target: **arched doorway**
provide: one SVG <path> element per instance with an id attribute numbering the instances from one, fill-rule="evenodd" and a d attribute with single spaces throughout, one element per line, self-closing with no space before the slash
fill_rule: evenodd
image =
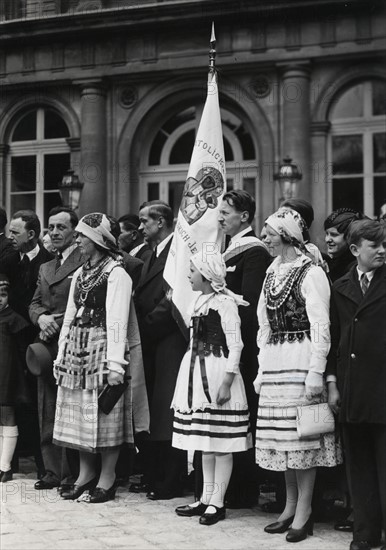
<path id="1" fill-rule="evenodd" d="M 140 202 L 147 200 L 162 199 L 170 204 L 176 218 L 180 203 L 192 152 L 196 133 L 202 113 L 202 105 L 191 104 L 180 109 L 166 119 L 154 133 L 141 155 L 139 176 Z M 258 158 L 252 138 L 240 117 L 223 107 L 221 111 L 228 189 L 243 188 L 255 197 L 258 172 Z"/>

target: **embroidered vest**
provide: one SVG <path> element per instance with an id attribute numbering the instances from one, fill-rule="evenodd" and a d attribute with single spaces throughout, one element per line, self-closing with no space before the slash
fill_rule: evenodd
<path id="1" fill-rule="evenodd" d="M 96 327 L 98 326 L 106 329 L 106 309 L 107 280 L 110 273 L 105 273 L 105 277 L 95 286 L 91 289 L 83 303 L 80 298 L 80 291 L 77 284 L 75 287 L 74 301 L 78 311 L 83 307 L 80 315 L 76 315 L 75 319 L 80 319 L 82 324 L 84 325 L 88 324 Z"/>
<path id="2" fill-rule="evenodd" d="M 286 341 L 290 342 L 301 341 L 306 337 L 310 338 L 310 325 L 306 311 L 304 298 L 301 292 L 301 285 L 312 264 L 307 262 L 307 263 L 299 267 L 292 268 L 287 275 L 284 284 L 280 284 L 280 289 L 276 291 L 275 284 L 275 273 L 269 273 L 265 282 L 264 290 L 267 306 L 267 313 L 271 331 L 268 343 L 273 344 L 282 343 Z"/>

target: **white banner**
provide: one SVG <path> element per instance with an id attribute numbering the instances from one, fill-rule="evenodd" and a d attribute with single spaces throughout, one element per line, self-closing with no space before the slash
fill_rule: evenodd
<path id="1" fill-rule="evenodd" d="M 209 73 L 207 97 L 194 146 L 187 178 L 179 211 L 173 239 L 164 271 L 164 278 L 172 290 L 172 301 L 187 327 L 189 322 L 188 308 L 193 299 L 194 294 L 188 279 L 190 259 L 191 255 L 200 252 L 207 254 L 221 249 L 222 238 L 217 221 L 219 207 L 221 203 L 222 197 L 226 190 L 226 179 L 224 151 L 217 81 L 215 71 Z"/>

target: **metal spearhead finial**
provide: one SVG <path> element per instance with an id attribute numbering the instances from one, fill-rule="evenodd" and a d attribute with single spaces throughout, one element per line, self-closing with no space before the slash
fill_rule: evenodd
<path id="1" fill-rule="evenodd" d="M 212 22 L 212 28 L 210 41 L 209 60 L 209 69 L 214 71 L 215 67 L 216 49 L 216 41 L 214 27 L 214 22 Z"/>

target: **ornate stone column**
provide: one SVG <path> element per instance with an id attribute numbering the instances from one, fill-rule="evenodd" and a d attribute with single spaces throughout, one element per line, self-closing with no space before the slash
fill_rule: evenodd
<path id="1" fill-rule="evenodd" d="M 328 214 L 329 194 L 329 179 L 332 172 L 332 166 L 328 165 L 327 146 L 327 139 L 330 126 L 330 122 L 326 121 L 316 121 L 311 124 L 311 138 L 312 156 L 311 179 L 311 194 L 310 198 L 314 209 L 314 222 L 310 232 L 313 240 L 320 248 L 324 249 L 324 242 L 323 223 Z"/>
<path id="2" fill-rule="evenodd" d="M 81 142 L 80 165 L 79 177 L 84 184 L 79 210 L 81 215 L 89 212 L 100 211 L 105 211 L 107 194 L 106 189 L 107 184 L 106 177 L 106 151 L 107 145 L 106 134 L 107 130 L 106 115 L 106 90 L 101 81 L 78 82 L 81 86 Z"/>
<path id="3" fill-rule="evenodd" d="M 298 166 L 303 174 L 303 178 L 299 183 L 298 192 L 298 196 L 309 201 L 311 193 L 310 172 L 311 155 L 310 136 L 310 77 L 309 73 L 308 62 L 303 63 L 289 64 L 278 64 L 281 71 L 281 88 L 283 116 L 283 124 L 282 157 L 289 155 Z"/>

